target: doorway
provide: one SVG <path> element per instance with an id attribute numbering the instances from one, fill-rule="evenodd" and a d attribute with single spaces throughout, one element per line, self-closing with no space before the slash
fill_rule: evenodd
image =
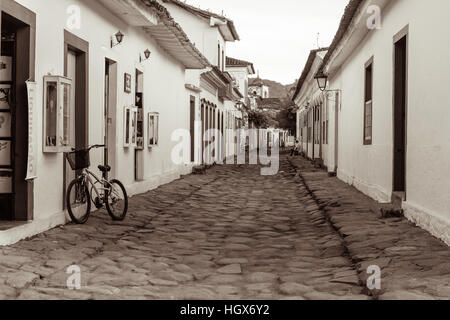
<path id="1" fill-rule="evenodd" d="M 191 145 L 190 149 L 191 153 L 191 163 L 195 162 L 195 124 L 196 104 L 196 100 L 194 96 L 190 96 L 190 135 Z"/>
<path id="2" fill-rule="evenodd" d="M 107 178 L 111 179 L 116 177 L 116 129 L 117 97 L 117 63 L 109 59 L 105 59 L 105 98 L 104 129 L 104 142 L 105 146 L 104 153 L 104 166 L 111 166 L 111 171 L 106 174 Z"/>
<path id="3" fill-rule="evenodd" d="M 407 53 L 408 49 L 407 44 L 408 40 L 407 35 L 403 35 L 401 38 L 394 42 L 394 86 L 393 91 L 394 95 L 393 126 L 394 131 L 393 134 L 394 156 L 393 173 L 393 191 L 397 193 L 406 193 L 406 163 L 407 141 Z"/>
<path id="4" fill-rule="evenodd" d="M 6 1 L 6 5 L 0 8 L 0 29 L 1 33 L 0 60 L 0 220 L 13 221 L 28 221 L 33 219 L 33 181 L 25 181 L 28 163 L 28 103 L 26 81 L 34 78 L 35 48 L 35 14 L 13 1 Z M 27 20 L 22 22 L 18 17 Z"/>
<path id="5" fill-rule="evenodd" d="M 87 147 L 89 143 L 88 134 L 88 114 L 89 106 L 88 102 L 89 74 L 89 43 L 79 38 L 68 31 L 64 30 L 64 76 L 72 80 L 72 100 L 70 113 L 72 121 L 70 125 L 72 137 L 75 137 L 75 149 L 82 149 Z M 63 180 L 63 208 L 66 209 L 65 200 L 66 192 L 68 184 L 75 178 L 76 173 L 71 170 L 64 157 L 63 167 L 64 173 Z"/>

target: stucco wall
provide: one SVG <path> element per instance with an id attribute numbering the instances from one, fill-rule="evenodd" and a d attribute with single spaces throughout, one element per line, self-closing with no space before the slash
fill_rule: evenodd
<path id="1" fill-rule="evenodd" d="M 189 103 L 184 85 L 185 78 L 184 67 L 164 52 L 150 37 L 140 30 L 129 27 L 96 1 L 35 0 L 22 0 L 17 1 L 37 14 L 36 50 L 36 80 L 38 84 L 36 114 L 42 117 L 42 108 L 43 76 L 50 72 L 56 75 L 64 75 L 64 30 L 68 16 L 66 12 L 68 6 L 74 4 L 81 8 L 81 30 L 70 30 L 77 36 L 89 42 L 89 144 L 103 143 L 104 122 L 104 89 L 105 57 L 116 61 L 118 66 L 117 123 L 117 177 L 122 180 L 131 195 L 142 192 L 179 176 L 180 172 L 189 171 L 173 164 L 170 157 L 172 147 L 176 144 L 170 140 L 173 130 L 180 128 L 189 129 Z M 152 149 L 144 148 L 145 175 L 145 181 L 137 183 L 134 179 L 134 148 L 123 148 L 123 106 L 134 105 L 135 68 L 144 72 L 144 119 L 148 112 L 160 112 L 160 146 Z M 35 182 L 35 219 L 45 219 L 63 210 L 63 154 L 42 154 L 42 139 L 38 139 L 38 177 Z M 124 42 L 119 46 L 110 49 L 110 37 L 119 30 L 125 34 Z M 93 169 L 103 161 L 102 150 L 94 150 L 91 155 L 91 162 Z M 123 89 L 124 73 L 132 74 L 132 93 L 126 94 Z M 150 60 L 139 64 L 139 53 L 148 48 L 152 53 Z M 42 135 L 42 122 L 41 117 L 38 121 L 38 132 Z M 147 132 L 145 128 L 144 139 L 147 146 Z M 143 126 L 147 127 L 147 118 Z"/>
<path id="2" fill-rule="evenodd" d="M 391 2 L 382 14 L 383 25 L 381 29 L 372 31 L 346 61 L 339 72 L 331 79 L 330 87 L 342 89 L 342 110 L 339 114 L 339 177 L 347 182 L 355 184 L 359 189 L 376 199 L 389 202 L 392 190 L 393 150 L 392 100 L 393 66 L 393 36 L 409 24 L 408 88 L 407 133 L 407 201 L 404 206 L 408 217 L 434 234 L 450 243 L 450 199 L 447 194 L 450 187 L 448 160 L 450 156 L 450 128 L 448 124 L 450 120 L 446 92 L 442 87 L 447 81 L 448 76 L 446 71 L 450 68 L 448 57 L 450 53 L 450 37 L 448 33 L 450 22 L 447 17 L 450 10 L 450 2 L 443 0 L 435 0 L 432 6 L 428 1 L 416 0 L 400 0 Z M 364 64 L 374 55 L 373 83 L 373 146 L 363 146 L 363 124 Z"/>
<path id="3" fill-rule="evenodd" d="M 177 23 L 179 23 L 189 38 L 195 45 L 213 65 L 222 67 L 222 61 L 218 62 L 218 45 L 220 45 L 221 51 L 223 50 L 226 57 L 226 43 L 224 40 L 217 27 L 211 27 L 208 19 L 201 18 L 188 12 L 182 8 L 170 3 L 162 3 L 168 10 Z"/>

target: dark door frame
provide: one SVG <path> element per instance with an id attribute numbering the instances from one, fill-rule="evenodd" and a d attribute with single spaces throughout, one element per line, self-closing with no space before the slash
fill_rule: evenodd
<path id="1" fill-rule="evenodd" d="M 196 104 L 196 100 L 195 96 L 190 95 L 190 133 L 191 137 L 190 138 L 191 144 L 190 148 L 191 156 L 191 163 L 195 162 L 195 124 Z"/>
<path id="2" fill-rule="evenodd" d="M 86 41 L 65 30 L 64 31 L 64 75 L 67 76 L 67 54 L 69 50 L 73 51 L 77 53 L 77 68 L 76 72 L 77 74 L 75 86 L 76 90 L 75 105 L 76 103 L 76 117 L 75 121 L 76 127 L 75 148 L 82 148 L 87 146 L 89 142 L 89 93 L 89 43 Z"/>
<path id="3" fill-rule="evenodd" d="M 393 170 L 392 174 L 393 180 L 393 192 L 404 192 L 404 200 L 406 200 L 407 172 L 407 128 L 408 106 L 408 67 L 409 45 L 409 25 L 407 25 L 393 37 L 393 98 L 393 106 L 392 111 L 393 121 Z M 404 84 L 405 88 L 404 93 L 404 106 L 405 110 L 404 121 L 404 162 L 403 167 L 404 190 L 397 190 L 396 165 L 396 118 L 396 103 L 397 105 L 396 96 L 397 98 L 396 89 L 396 62 L 397 44 L 404 39 L 405 41 L 405 62 Z"/>
<path id="4" fill-rule="evenodd" d="M 68 72 L 68 60 L 67 58 L 69 50 L 77 53 L 76 64 L 75 103 L 75 148 L 80 149 L 88 146 L 89 140 L 89 43 L 66 30 L 64 30 L 64 76 L 67 76 Z M 64 158 L 63 165 L 63 184 L 64 188 L 63 193 L 63 208 L 66 208 L 65 202 L 66 192 L 65 187 L 67 183 L 66 178 L 66 168 L 67 164 Z"/>
<path id="5" fill-rule="evenodd" d="M 0 30 L 1 28 L 1 18 L 4 12 L 18 22 L 16 33 L 16 56 L 14 78 L 15 85 L 13 95 L 15 98 L 15 123 L 14 134 L 15 138 L 14 145 L 15 158 L 14 169 L 14 179 L 13 220 L 20 221 L 31 221 L 34 217 L 34 180 L 25 181 L 28 162 L 28 101 L 26 83 L 27 80 L 35 80 L 36 21 L 36 15 L 35 13 L 12 0 L 2 0 L 0 3 Z"/>

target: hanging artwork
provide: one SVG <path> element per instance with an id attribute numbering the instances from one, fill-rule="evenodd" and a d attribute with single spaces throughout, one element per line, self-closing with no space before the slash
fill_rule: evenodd
<path id="1" fill-rule="evenodd" d="M 6 56 L 0 56 L 0 81 L 6 82 L 7 81 L 12 81 L 12 57 Z"/>
<path id="2" fill-rule="evenodd" d="M 124 89 L 125 93 L 131 93 L 132 87 L 132 78 L 130 74 L 126 73 L 124 75 Z"/>
<path id="3" fill-rule="evenodd" d="M 8 110 L 10 109 L 11 95 L 11 86 L 6 84 L 0 84 L 0 110 Z"/>
<path id="4" fill-rule="evenodd" d="M 11 141 L 1 140 L 0 141 L 0 166 L 10 166 L 11 164 Z"/>
<path id="5" fill-rule="evenodd" d="M 157 113 L 149 113 L 148 116 L 148 146 L 151 147 L 158 146 L 159 142 L 159 114 Z"/>
<path id="6" fill-rule="evenodd" d="M 131 108 L 131 146 L 136 147 L 137 145 L 137 126 L 138 120 L 137 122 L 138 117 L 138 113 L 137 108 Z"/>
<path id="7" fill-rule="evenodd" d="M 12 170 L 4 169 L 0 169 L 0 194 L 5 194 L 12 193 L 12 174 L 13 174 Z"/>
<path id="8" fill-rule="evenodd" d="M 9 112 L 0 112 L 0 138 L 7 138 L 11 137 L 11 113 Z"/>

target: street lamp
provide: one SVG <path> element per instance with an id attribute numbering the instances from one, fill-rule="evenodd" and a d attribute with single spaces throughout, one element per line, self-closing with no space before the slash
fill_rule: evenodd
<path id="1" fill-rule="evenodd" d="M 143 60 L 147 60 L 149 59 L 151 55 L 151 51 L 148 49 L 147 48 L 144 52 L 145 59 L 142 59 L 141 53 L 140 56 L 140 62 L 145 61 Z"/>
<path id="2" fill-rule="evenodd" d="M 118 31 L 111 39 L 111 48 L 113 48 L 113 47 L 122 43 L 124 36 L 125 35 L 120 32 L 122 31 Z M 114 37 L 116 41 L 115 45 L 114 43 Z"/>
<path id="3" fill-rule="evenodd" d="M 321 73 L 320 73 L 315 76 L 316 79 L 320 90 L 323 92 L 326 90 L 328 78 L 325 74 Z"/>

